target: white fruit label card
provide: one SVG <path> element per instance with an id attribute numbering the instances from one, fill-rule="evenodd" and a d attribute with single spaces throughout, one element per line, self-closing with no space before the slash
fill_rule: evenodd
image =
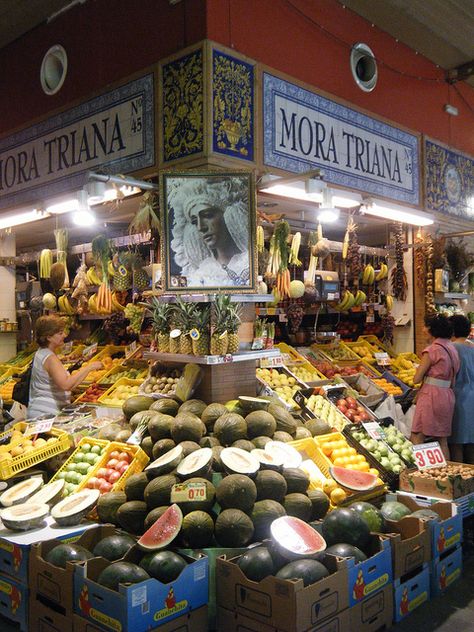
<path id="1" fill-rule="evenodd" d="M 24 436 L 35 435 L 45 433 L 50 431 L 54 423 L 54 418 L 46 420 L 28 424 L 24 432 Z"/>
<path id="2" fill-rule="evenodd" d="M 362 425 L 366 431 L 370 438 L 377 440 L 384 440 L 385 436 L 385 433 L 382 427 L 376 422 L 362 422 Z"/>
<path id="3" fill-rule="evenodd" d="M 173 485 L 171 492 L 171 503 L 175 503 L 191 501 L 203 501 L 207 499 L 207 489 L 205 483 L 197 482 L 187 482 Z"/>
<path id="4" fill-rule="evenodd" d="M 375 351 L 374 356 L 378 364 L 382 366 L 389 365 L 391 364 L 391 359 L 387 352 L 376 352 Z"/>
<path id="5" fill-rule="evenodd" d="M 283 366 L 284 362 L 283 361 L 283 357 L 280 355 L 281 356 L 262 358 L 260 360 L 260 367 L 263 368 L 272 368 L 279 367 Z"/>
<path id="6" fill-rule="evenodd" d="M 421 470 L 442 467 L 446 466 L 446 461 L 442 451 L 438 442 L 432 442 L 430 443 L 419 444 L 413 446 L 413 453 L 417 467 Z"/>
<path id="7" fill-rule="evenodd" d="M 96 352 L 98 347 L 98 343 L 94 343 L 94 344 L 88 346 L 84 349 L 82 353 L 83 357 L 87 359 L 88 358 L 92 357 Z"/>
<path id="8" fill-rule="evenodd" d="M 126 347 L 125 352 L 125 358 L 128 359 L 134 355 L 138 348 L 138 342 L 134 340 L 131 344 Z"/>

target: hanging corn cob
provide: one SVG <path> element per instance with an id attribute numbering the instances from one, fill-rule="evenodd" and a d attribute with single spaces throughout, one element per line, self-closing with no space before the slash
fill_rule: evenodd
<path id="1" fill-rule="evenodd" d="M 256 236 L 257 252 L 260 254 L 264 252 L 264 231 L 263 226 L 259 225 L 256 230 Z"/>
<path id="2" fill-rule="evenodd" d="M 279 254 L 280 259 L 278 271 L 276 277 L 276 288 L 281 300 L 290 296 L 290 274 L 288 269 L 289 255 L 288 238 L 290 234 L 290 228 L 288 222 L 282 220 L 276 225 L 274 234 L 275 240 L 275 247 Z"/>
<path id="3" fill-rule="evenodd" d="M 64 277 L 63 288 L 69 288 L 70 282 L 67 267 L 67 258 L 68 236 L 68 229 L 55 229 L 54 232 L 57 254 L 56 258 L 57 262 L 63 265 L 65 272 Z"/>
<path id="4" fill-rule="evenodd" d="M 51 268 L 53 263 L 53 259 L 51 250 L 47 249 L 42 249 L 40 256 L 40 278 L 45 279 L 50 279 Z"/>
<path id="5" fill-rule="evenodd" d="M 301 232 L 296 232 L 292 239 L 289 257 L 289 264 L 299 266 L 303 265 L 302 264 L 298 257 L 301 241 Z"/>

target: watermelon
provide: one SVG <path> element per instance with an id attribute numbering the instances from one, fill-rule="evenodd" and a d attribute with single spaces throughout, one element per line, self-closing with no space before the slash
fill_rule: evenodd
<path id="1" fill-rule="evenodd" d="M 98 583 L 112 590 L 118 591 L 120 584 L 138 583 L 150 578 L 149 575 L 144 569 L 137 565 L 129 562 L 119 561 L 118 562 L 114 562 L 105 568 L 100 574 L 97 580 Z"/>
<path id="2" fill-rule="evenodd" d="M 96 544 L 93 550 L 94 556 L 103 557 L 110 561 L 116 561 L 122 558 L 135 543 L 134 539 L 127 535 L 116 534 L 105 537 Z"/>
<path id="3" fill-rule="evenodd" d="M 240 557 L 237 563 L 244 574 L 249 580 L 258 582 L 266 577 L 274 574 L 275 568 L 273 559 L 269 550 L 263 546 L 258 546 L 249 550 Z"/>
<path id="4" fill-rule="evenodd" d="M 283 516 L 273 521 L 270 527 L 270 532 L 272 540 L 280 551 L 282 555 L 290 559 L 305 557 L 307 558 L 315 556 L 326 548 L 326 543 L 324 538 L 313 528 L 305 522 L 295 517 L 287 516 Z"/>
<path id="5" fill-rule="evenodd" d="M 367 524 L 371 532 L 383 533 L 385 530 L 385 520 L 380 510 L 373 505 L 367 502 L 360 501 L 360 502 L 353 503 L 348 507 L 352 510 L 357 512 L 364 520 Z"/>
<path id="6" fill-rule="evenodd" d="M 187 562 L 179 555 L 171 551 L 160 551 L 152 555 L 147 562 L 145 570 L 152 577 L 165 584 L 166 584 L 177 579 L 181 573 L 183 569 L 187 566 Z"/>
<path id="7" fill-rule="evenodd" d="M 93 557 L 92 553 L 80 545 L 63 543 L 56 546 L 47 553 L 45 557 L 45 561 L 55 566 L 62 568 L 66 568 L 66 562 L 78 562 L 85 561 Z"/>
<path id="8" fill-rule="evenodd" d="M 254 526 L 249 516 L 240 510 L 236 509 L 226 509 L 218 515 L 215 525 L 215 538 L 219 546 L 233 548 L 246 546 L 251 540 L 254 533 Z"/>
<path id="9" fill-rule="evenodd" d="M 376 475 L 365 472 L 353 470 L 335 466 L 330 466 L 330 472 L 331 476 L 338 484 L 347 489 L 354 491 L 367 491 L 373 489 L 377 484 L 378 478 Z"/>
<path id="10" fill-rule="evenodd" d="M 293 561 L 287 564 L 278 571 L 276 575 L 277 578 L 289 580 L 294 579 L 302 579 L 305 587 L 312 584 L 328 576 L 329 576 L 329 570 L 321 563 L 312 559 L 302 559 Z"/>
<path id="11" fill-rule="evenodd" d="M 185 546 L 192 549 L 196 549 L 208 547 L 211 543 L 214 532 L 214 523 L 212 518 L 208 513 L 198 510 L 189 513 L 184 517 L 182 525 L 181 536 L 183 542 Z"/>
<path id="12" fill-rule="evenodd" d="M 368 543 L 370 535 L 370 530 L 363 518 L 356 512 L 346 508 L 337 508 L 330 512 L 324 519 L 322 523 L 322 534 L 329 545 L 341 543 L 351 544 L 361 549 Z"/>
<path id="13" fill-rule="evenodd" d="M 381 508 L 381 512 L 385 519 L 391 521 L 398 521 L 402 519 L 402 518 L 411 514 L 410 509 L 405 505 L 399 502 L 395 501 L 387 501 L 382 504 Z"/>
<path id="14" fill-rule="evenodd" d="M 181 528 L 183 517 L 181 510 L 177 504 L 172 504 L 142 536 L 138 541 L 138 545 L 145 550 L 155 550 L 164 548 L 170 544 L 177 536 Z"/>
<path id="15" fill-rule="evenodd" d="M 334 555 L 340 557 L 354 557 L 356 563 L 362 562 L 366 560 L 367 556 L 358 548 L 352 545 L 344 543 L 339 543 L 333 545 L 329 547 L 325 550 L 325 554 L 329 554 Z"/>
<path id="16" fill-rule="evenodd" d="M 411 516 L 427 520 L 429 520 L 433 519 L 439 521 L 440 519 L 440 515 L 435 512 L 429 509 L 422 509 L 416 511 L 411 514 Z"/>

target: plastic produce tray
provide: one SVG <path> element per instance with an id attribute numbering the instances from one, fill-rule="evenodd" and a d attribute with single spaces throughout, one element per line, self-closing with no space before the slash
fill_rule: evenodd
<path id="1" fill-rule="evenodd" d="M 113 392 L 120 386 L 126 385 L 135 386 L 139 386 L 142 384 L 142 380 L 131 380 L 127 378 L 120 378 L 117 382 L 112 385 L 98 398 L 97 402 L 102 405 L 113 408 L 120 408 L 121 406 L 112 404 L 104 400 L 108 399 Z"/>
<path id="2" fill-rule="evenodd" d="M 132 363 L 127 366 L 127 367 L 123 364 L 116 366 L 111 369 L 97 381 L 99 385 L 106 385 L 106 383 L 108 387 L 114 384 L 116 380 L 110 381 L 107 380 L 115 375 L 122 372 L 128 368 L 134 368 Z M 148 366 L 145 366 L 138 374 L 137 380 L 142 378 L 145 379 L 148 373 Z M 131 379 L 130 377 L 126 379 Z"/>
<path id="3" fill-rule="evenodd" d="M 373 347 L 375 347 L 377 352 L 385 352 L 389 354 L 393 359 L 396 355 L 390 347 L 382 343 L 377 336 L 371 335 L 362 335 L 358 337 L 358 341 L 362 340 L 366 341 Z"/>
<path id="4" fill-rule="evenodd" d="M 336 344 L 332 343 L 324 344 L 311 344 L 311 350 L 315 350 L 325 356 L 329 361 L 337 363 L 344 360 L 360 360 L 359 356 L 353 352 L 347 344 L 343 342 L 340 342 Z M 347 357 L 343 358 L 334 357 L 330 351 L 338 347 L 344 349 L 347 353 Z"/>
<path id="5" fill-rule="evenodd" d="M 45 445 L 31 451 L 24 455 L 20 455 L 8 460 L 4 459 L 0 461 L 0 479 L 5 480 L 50 458 L 70 449 L 70 438 L 68 433 L 52 427 L 46 434 L 57 438 L 57 441 Z M 27 426 L 25 422 L 21 422 L 13 427 L 23 432 Z M 0 434 L 0 443 L 12 433 L 8 431 Z"/>
<path id="6" fill-rule="evenodd" d="M 51 482 L 60 478 L 60 473 L 69 471 L 67 466 L 72 463 L 76 463 L 74 459 L 77 453 L 81 451 L 81 446 L 85 444 L 89 444 L 92 446 L 97 445 L 103 448 L 107 448 L 111 442 L 107 440 L 99 439 L 87 436 L 82 438 L 77 445 L 77 447 L 67 460 L 55 474 L 52 478 Z M 102 455 L 95 465 L 93 470 L 76 486 L 74 493 L 79 491 L 84 488 L 89 480 L 101 466 L 100 464 L 103 460 Z"/>
<path id="7" fill-rule="evenodd" d="M 10 368 L 15 368 L 17 369 L 26 368 L 32 360 L 34 355 L 36 351 L 32 351 L 26 354 L 24 351 L 18 354 L 13 358 L 4 364 Z"/>
<path id="8" fill-rule="evenodd" d="M 378 351 L 366 340 L 362 340 L 358 340 L 354 342 L 343 343 L 348 347 L 361 359 L 370 364 L 376 363 L 374 354 Z M 360 355 L 354 348 L 354 347 L 358 348 L 362 347 L 367 350 L 370 354 L 370 359 L 366 356 Z"/>
<path id="9" fill-rule="evenodd" d="M 84 403 L 89 405 L 94 406 L 98 404 L 98 397 L 95 402 L 87 401 L 84 400 L 84 397 L 87 393 L 92 387 L 94 385 L 90 385 L 84 390 L 79 394 L 73 402 L 73 404 L 79 404 Z M 104 394 L 108 387 L 104 385 L 102 388 L 102 393 L 100 394 Z"/>
<path id="10" fill-rule="evenodd" d="M 394 375 L 389 371 L 384 371 L 381 377 L 386 379 L 388 381 L 398 386 L 402 389 L 403 394 L 410 390 L 410 387 L 409 387 L 402 381 Z M 400 397 L 400 395 L 399 395 L 395 397 Z"/>
<path id="11" fill-rule="evenodd" d="M 346 376 L 344 379 L 348 386 L 356 392 L 356 398 L 367 407 L 374 407 L 381 403 L 386 398 L 386 392 L 381 388 L 371 381 L 369 377 L 361 373 L 359 373 L 352 376 Z M 361 382 L 368 385 L 371 390 L 371 394 L 363 395 L 360 394 L 354 386 L 359 382 Z"/>

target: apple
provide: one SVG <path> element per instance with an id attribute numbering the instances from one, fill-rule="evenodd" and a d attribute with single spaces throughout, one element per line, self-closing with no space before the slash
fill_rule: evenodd
<path id="1" fill-rule="evenodd" d="M 337 400 L 336 405 L 338 406 L 342 405 L 347 407 L 347 403 L 346 399 L 342 398 L 341 398 Z"/>
<path id="2" fill-rule="evenodd" d="M 88 488 L 93 489 L 97 489 L 101 482 L 97 477 L 91 477 L 88 482 L 87 485 Z"/>
<path id="3" fill-rule="evenodd" d="M 338 405 L 337 407 L 340 411 L 342 413 L 345 415 L 347 414 L 348 410 L 346 406 L 342 405 Z"/>
<path id="4" fill-rule="evenodd" d="M 115 458 L 111 458 L 106 465 L 106 467 L 113 469 L 115 469 L 116 466 L 119 461 L 119 459 Z"/>
<path id="5" fill-rule="evenodd" d="M 111 452 L 109 456 L 110 459 L 119 459 L 120 452 L 116 450 L 112 452 Z"/>
<path id="6" fill-rule="evenodd" d="M 129 464 L 130 460 L 130 456 L 129 453 L 125 452 L 120 452 L 119 457 L 117 457 L 119 461 L 127 461 Z"/>
<path id="7" fill-rule="evenodd" d="M 100 478 L 106 478 L 107 476 L 107 468 L 100 468 L 97 472 L 97 477 Z"/>
<path id="8" fill-rule="evenodd" d="M 362 419 L 360 415 L 354 415 L 353 418 L 353 422 L 356 423 L 361 423 Z"/>
<path id="9" fill-rule="evenodd" d="M 100 484 L 99 490 L 101 494 L 109 492 L 112 488 L 112 484 L 105 480 L 102 480 Z"/>
<path id="10" fill-rule="evenodd" d="M 354 418 L 354 411 L 350 409 L 345 413 L 345 414 L 348 419 L 352 422 L 353 422 Z"/>
<path id="11" fill-rule="evenodd" d="M 346 399 L 348 405 L 353 404 L 358 405 L 358 403 L 356 399 L 350 396 L 349 395 Z"/>
<path id="12" fill-rule="evenodd" d="M 118 471 L 114 470 L 110 475 L 108 479 L 108 482 L 112 484 L 112 485 L 116 483 L 120 478 L 122 474 Z"/>
<path id="13" fill-rule="evenodd" d="M 347 404 L 348 408 L 352 410 L 357 411 L 357 404 L 353 401 L 349 402 L 347 402 Z"/>

